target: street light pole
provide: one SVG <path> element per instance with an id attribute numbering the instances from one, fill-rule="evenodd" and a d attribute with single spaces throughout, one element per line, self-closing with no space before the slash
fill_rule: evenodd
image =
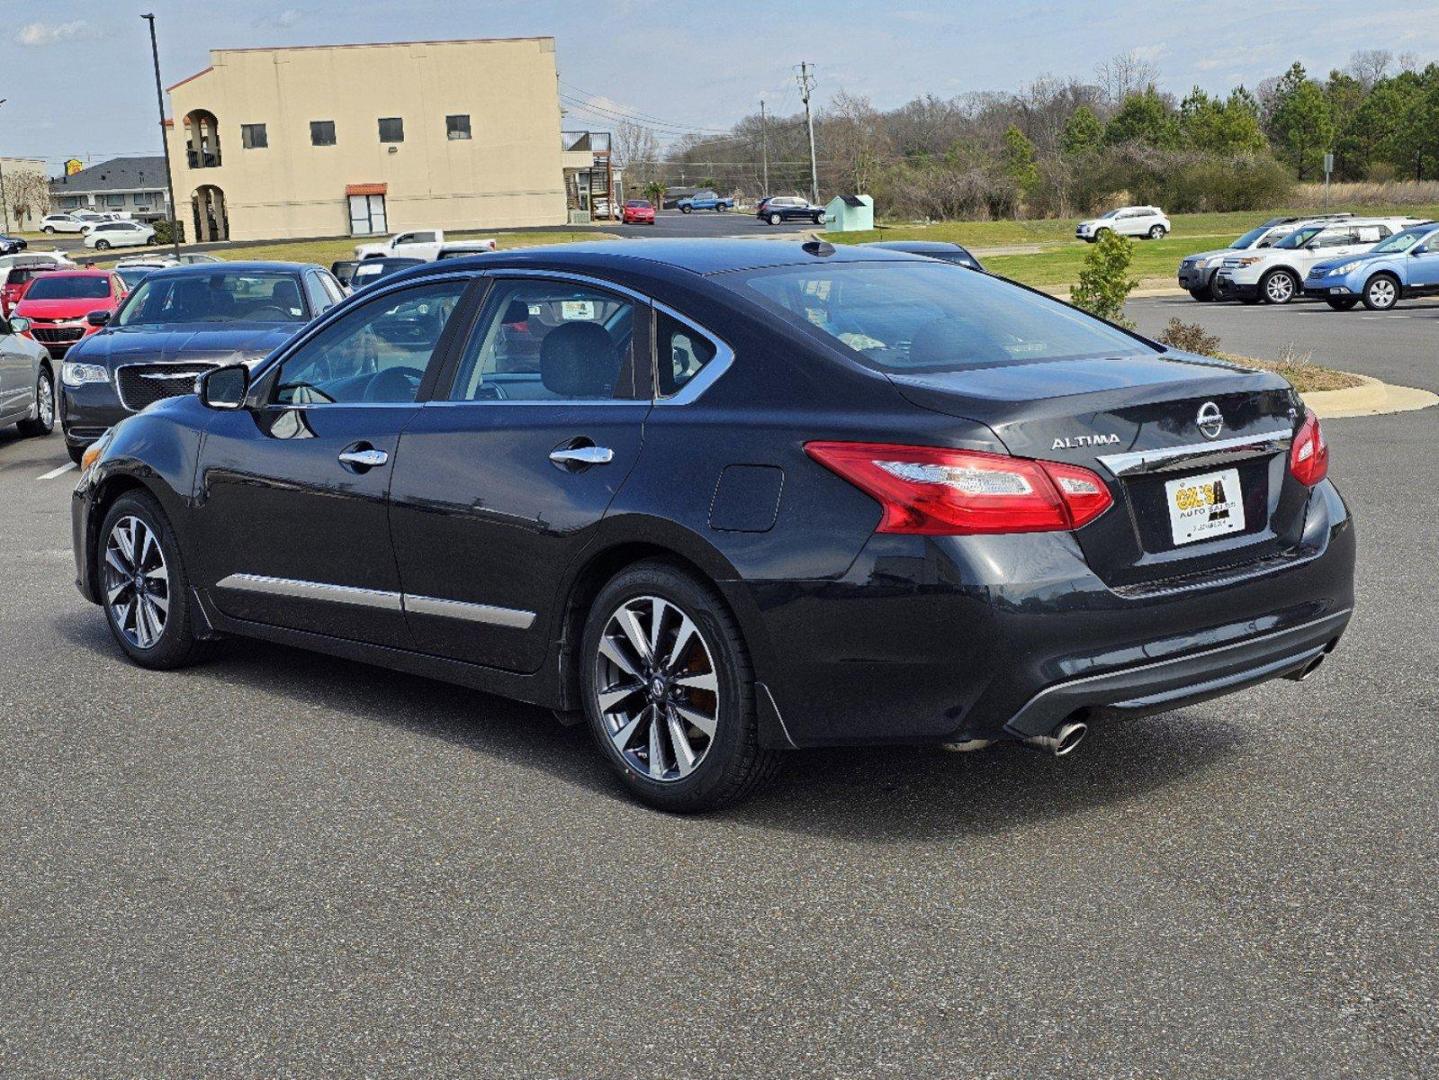
<path id="1" fill-rule="evenodd" d="M 8 213 L 8 200 L 5 189 L 3 171 L 3 161 L 0 161 L 0 210 L 3 210 L 4 229 L 7 233 L 10 229 L 10 221 Z M 4 105 L 8 99 L 0 99 L 0 106 Z"/>
<path id="2" fill-rule="evenodd" d="M 140 17 L 148 22 L 152 51 L 152 55 L 162 146 L 165 164 L 167 183 L 168 213 L 173 252 L 178 261 L 180 253 L 175 213 L 176 202 L 165 127 L 165 114 L 163 92 L 160 73 L 155 25 L 155 15 L 143 13 Z"/>

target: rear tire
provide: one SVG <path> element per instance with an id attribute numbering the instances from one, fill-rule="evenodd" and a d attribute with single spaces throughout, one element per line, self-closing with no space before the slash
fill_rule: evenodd
<path id="1" fill-rule="evenodd" d="M 814 224 L 818 225 L 823 224 L 824 219 L 824 215 L 822 214 L 816 214 L 812 216 L 812 220 Z"/>
<path id="2" fill-rule="evenodd" d="M 1366 284 L 1363 295 L 1363 303 L 1369 311 L 1387 311 L 1395 307 L 1400 297 L 1400 286 L 1398 280 L 1388 273 L 1380 273 L 1371 278 Z"/>
<path id="3" fill-rule="evenodd" d="M 36 416 L 19 422 L 16 428 L 23 437 L 39 437 L 48 436 L 53 431 L 55 418 L 55 401 L 53 376 L 48 367 L 42 366 L 37 381 L 35 393 L 36 407 Z"/>
<path id="4" fill-rule="evenodd" d="M 110 242 L 104 239 L 98 239 L 94 245 L 97 250 L 108 250 L 111 246 Z"/>
<path id="5" fill-rule="evenodd" d="M 112 635 L 123 651 L 136 665 L 157 670 L 169 670 L 187 666 L 202 658 L 206 644 L 193 636 L 190 584 L 173 530 L 159 503 L 149 493 L 136 491 L 120 496 L 109 509 L 100 528 L 94 554 L 96 579 Z"/>
<path id="6" fill-rule="evenodd" d="M 1359 301 L 1353 297 L 1326 297 L 1326 303 L 1333 309 L 1339 311 L 1348 311 L 1353 309 Z"/>
<path id="7" fill-rule="evenodd" d="M 680 207 L 682 213 L 686 214 L 690 214 L 693 208 L 689 206 Z"/>
<path id="8" fill-rule="evenodd" d="M 1283 305 L 1291 302 L 1299 290 L 1299 282 L 1293 273 L 1284 269 L 1277 269 L 1265 274 L 1260 283 L 1260 293 L 1266 304 Z"/>
<path id="9" fill-rule="evenodd" d="M 711 586 L 667 562 L 651 561 L 634 564 L 611 579 L 592 603 L 582 635 L 579 663 L 584 712 L 601 753 L 633 796 L 650 806 L 670 812 L 689 813 L 716 809 L 744 798 L 776 771 L 781 755 L 759 747 L 751 661 L 737 622 Z"/>
<path id="10" fill-rule="evenodd" d="M 41 231 L 46 234 L 53 235 L 56 231 L 53 226 L 45 225 L 47 226 L 43 226 Z"/>
<path id="11" fill-rule="evenodd" d="M 1148 232 L 1148 238 L 1152 240 L 1160 240 L 1166 235 L 1166 231 L 1162 225 L 1155 224 Z"/>
<path id="12" fill-rule="evenodd" d="M 1213 302 L 1216 298 L 1211 286 L 1206 286 L 1201 288 L 1187 290 L 1194 300 L 1201 302 Z"/>

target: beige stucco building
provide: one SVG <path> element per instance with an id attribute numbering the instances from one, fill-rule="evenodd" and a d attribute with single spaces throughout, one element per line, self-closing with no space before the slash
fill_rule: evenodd
<path id="1" fill-rule="evenodd" d="M 587 167 L 592 157 L 562 150 L 554 38 L 539 37 L 211 51 L 211 67 L 171 87 L 168 141 L 179 217 L 191 239 L 263 239 L 382 234 L 422 227 L 455 230 L 562 224 L 567 218 L 565 168 Z"/>

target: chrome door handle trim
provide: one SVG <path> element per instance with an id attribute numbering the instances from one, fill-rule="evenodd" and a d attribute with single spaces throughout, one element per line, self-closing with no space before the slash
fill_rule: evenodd
<path id="1" fill-rule="evenodd" d="M 362 468 L 371 468 L 385 465 L 388 460 L 388 454 L 384 451 L 376 449 L 369 449 L 365 450 L 348 450 L 338 454 L 338 460 L 344 464 Z"/>
<path id="2" fill-rule="evenodd" d="M 570 448 L 563 448 L 552 451 L 549 455 L 549 460 L 559 465 L 595 465 L 608 463 L 613 460 L 614 452 L 611 448 L 590 445 Z"/>

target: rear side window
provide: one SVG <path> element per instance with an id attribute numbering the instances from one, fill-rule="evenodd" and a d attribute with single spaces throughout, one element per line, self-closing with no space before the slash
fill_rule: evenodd
<path id="1" fill-rule="evenodd" d="M 498 281 L 491 291 L 483 313 L 466 346 L 449 398 L 456 401 L 648 400 L 651 395 L 647 362 L 641 365 L 635 339 L 637 305 L 632 301 L 585 284 L 546 279 Z"/>
<path id="2" fill-rule="evenodd" d="M 1051 361 L 1156 352 L 1150 345 L 1076 309 L 1001 280 L 935 260 L 911 263 L 831 263 L 729 273 L 718 279 L 769 306 L 775 312 L 824 332 L 867 364 L 890 372 L 960 370 L 1023 361 Z"/>
<path id="3" fill-rule="evenodd" d="M 657 316 L 657 347 L 659 393 L 661 397 L 669 397 L 680 391 L 702 370 L 716 358 L 718 348 L 713 341 L 690 326 L 661 311 Z"/>

